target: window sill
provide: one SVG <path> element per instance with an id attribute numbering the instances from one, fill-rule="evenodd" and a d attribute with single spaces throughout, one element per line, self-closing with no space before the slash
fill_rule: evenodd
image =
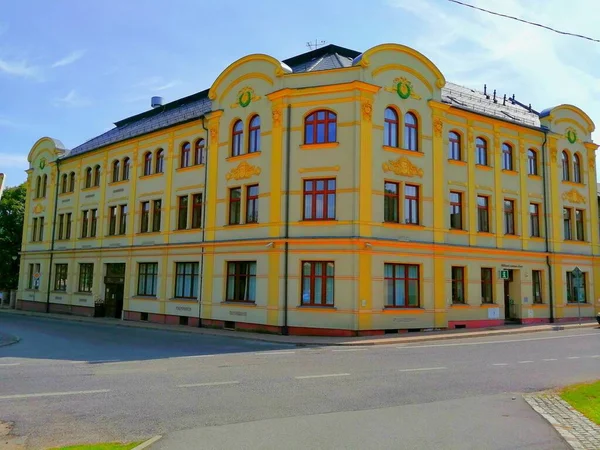
<path id="1" fill-rule="evenodd" d="M 301 304 L 296 307 L 296 309 L 301 310 L 329 310 L 329 311 L 339 309 L 334 305 L 323 305 L 303 304 L 305 305 Z"/>
<path id="2" fill-rule="evenodd" d="M 105 239 L 116 238 L 123 238 L 127 237 L 127 236 L 126 232 L 125 234 L 106 235 L 104 237 Z"/>
<path id="3" fill-rule="evenodd" d="M 465 309 L 472 308 L 470 307 L 472 306 L 465 302 L 466 303 L 451 303 L 450 307 L 452 308 L 461 309 Z"/>
<path id="4" fill-rule="evenodd" d="M 261 151 L 256 151 L 258 152 L 247 153 L 243 153 L 239 155 L 231 156 L 227 157 L 225 161 L 231 162 L 248 159 L 260 156 L 261 155 Z"/>
<path id="5" fill-rule="evenodd" d="M 99 189 L 99 186 L 93 186 L 89 187 L 86 187 L 80 190 L 83 192 L 85 192 Z"/>
<path id="6" fill-rule="evenodd" d="M 198 302 L 198 299 L 195 297 L 175 297 L 167 299 L 170 301 L 191 302 L 190 303 L 195 302 L 193 303 Z"/>
<path id="7" fill-rule="evenodd" d="M 426 313 L 424 309 L 418 306 L 397 306 L 387 305 L 381 310 L 385 314 L 421 314 Z"/>
<path id="8" fill-rule="evenodd" d="M 136 295 L 131 297 L 132 300 L 155 300 L 158 298 L 154 295 Z"/>
<path id="9" fill-rule="evenodd" d="M 591 245 L 591 243 L 586 241 L 574 240 L 569 240 L 565 239 L 564 242 L 565 244 L 576 245 L 582 245 L 587 246 Z"/>
<path id="10" fill-rule="evenodd" d="M 492 171 L 493 169 L 493 167 L 485 165 L 477 164 L 474 166 L 478 169 L 488 171 Z"/>
<path id="11" fill-rule="evenodd" d="M 67 294 L 66 288 L 65 290 L 53 290 L 52 289 L 51 294 Z"/>
<path id="12" fill-rule="evenodd" d="M 382 146 L 383 150 L 386 151 L 396 153 L 413 156 L 418 157 L 423 157 L 424 153 L 416 150 L 412 150 L 406 149 L 399 147 L 384 146 L 386 145 Z"/>
<path id="13" fill-rule="evenodd" d="M 59 198 L 61 197 L 65 197 L 69 195 L 74 193 L 73 191 L 69 191 L 67 192 L 62 192 L 59 194 Z"/>
<path id="14" fill-rule="evenodd" d="M 140 236 L 142 237 L 147 236 L 160 235 L 160 231 L 149 231 L 147 232 L 140 232 L 135 234 L 135 236 Z"/>
<path id="15" fill-rule="evenodd" d="M 191 171 L 195 169 L 200 169 L 204 168 L 205 164 L 195 164 L 197 165 L 192 165 L 184 167 L 180 167 L 176 169 L 176 172 L 180 173 L 183 172 Z"/>
<path id="16" fill-rule="evenodd" d="M 30 292 L 39 292 L 39 288 L 26 288 L 25 291 Z"/>
<path id="17" fill-rule="evenodd" d="M 467 166 L 467 162 L 465 161 L 452 159 L 448 159 L 448 163 L 452 165 L 463 166 Z"/>
<path id="18" fill-rule="evenodd" d="M 535 241 L 544 241 L 544 237 L 540 236 L 530 236 L 529 239 Z"/>
<path id="19" fill-rule="evenodd" d="M 335 148 L 339 146 L 339 142 L 323 142 L 325 143 L 320 143 L 304 144 L 300 145 L 300 149 L 303 150 L 313 150 L 328 149 Z"/>
<path id="20" fill-rule="evenodd" d="M 509 239 L 520 239 L 521 237 L 520 235 L 512 234 L 506 234 L 502 237 Z"/>
<path id="21" fill-rule="evenodd" d="M 426 227 L 423 225 L 419 224 L 415 224 L 395 222 L 383 222 L 383 226 L 385 227 L 396 228 L 402 228 L 423 229 Z"/>
<path id="22" fill-rule="evenodd" d="M 91 296 L 92 294 L 92 292 L 74 292 L 73 295 L 84 295 Z"/>
<path id="23" fill-rule="evenodd" d="M 230 224 L 225 225 L 225 228 L 229 229 L 240 228 L 250 228 L 257 227 L 261 225 L 259 222 L 250 222 L 250 223 Z"/>
<path id="24" fill-rule="evenodd" d="M 227 300 L 221 302 L 221 305 L 225 305 L 241 307 L 247 307 L 254 308 L 257 306 L 255 301 L 243 301 Z"/>
<path id="25" fill-rule="evenodd" d="M 583 187 L 586 185 L 582 182 L 576 182 L 568 180 L 561 180 L 562 184 L 578 187 Z"/>
<path id="26" fill-rule="evenodd" d="M 480 308 L 486 309 L 487 308 L 495 308 L 499 307 L 499 305 L 495 303 L 481 303 Z"/>
<path id="27" fill-rule="evenodd" d="M 139 177 L 140 180 L 145 179 L 147 179 L 161 176 L 165 173 L 161 172 L 157 172 L 159 173 L 147 174 L 149 175 L 143 175 Z"/>
<path id="28" fill-rule="evenodd" d="M 514 170 L 508 169 L 502 169 L 502 173 L 507 175 L 514 176 L 518 176 L 518 172 Z"/>
<path id="29" fill-rule="evenodd" d="M 547 304 L 543 303 L 534 303 L 530 306 L 533 308 L 547 308 L 548 306 Z"/>
<path id="30" fill-rule="evenodd" d="M 450 233 L 455 234 L 468 234 L 468 230 L 460 229 L 455 229 L 451 228 L 447 231 Z"/>
<path id="31" fill-rule="evenodd" d="M 112 187 L 112 186 L 116 186 L 128 183 L 129 182 L 128 178 L 127 180 L 122 180 L 109 182 L 108 185 Z"/>
<path id="32" fill-rule="evenodd" d="M 535 180 L 542 180 L 542 177 L 540 175 L 534 174 L 528 174 L 528 178 Z"/>
<path id="33" fill-rule="evenodd" d="M 494 233 L 492 233 L 488 231 L 478 231 L 477 234 L 478 236 L 489 237 L 493 237 L 495 236 Z"/>
<path id="34" fill-rule="evenodd" d="M 76 239 L 78 240 L 88 240 L 97 239 L 97 237 L 95 236 L 85 236 L 87 237 L 82 237 Z M 109 236 L 112 237 L 114 236 Z"/>
<path id="35" fill-rule="evenodd" d="M 201 228 L 186 228 L 184 229 L 175 229 L 171 232 L 176 233 L 181 233 L 181 234 L 197 232 L 201 231 Z M 155 233 L 141 233 L 142 235 L 151 234 L 157 234 Z"/>
<path id="36" fill-rule="evenodd" d="M 569 308 L 586 307 L 592 307 L 593 305 L 589 303 L 585 302 L 586 303 L 569 302 L 565 304 L 565 307 Z"/>

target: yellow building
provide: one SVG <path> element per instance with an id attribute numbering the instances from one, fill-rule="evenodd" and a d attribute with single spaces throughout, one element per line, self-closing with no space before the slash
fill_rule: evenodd
<path id="1" fill-rule="evenodd" d="M 560 105 L 540 113 L 512 98 L 476 91 L 447 82 L 436 66 L 421 53 L 401 45 L 383 44 L 362 53 L 331 45 L 282 61 L 261 53 L 247 56 L 228 66 L 207 90 L 164 105 L 157 98 L 153 109 L 116 123 L 115 128 L 69 151 L 57 140 L 42 137 L 29 153 L 27 210 L 17 307 L 24 309 L 120 317 L 131 320 L 302 334 L 363 335 L 410 329 L 477 327 L 503 324 L 506 319 L 526 323 L 571 320 L 600 311 L 600 257 L 593 122 L 576 106 Z"/>

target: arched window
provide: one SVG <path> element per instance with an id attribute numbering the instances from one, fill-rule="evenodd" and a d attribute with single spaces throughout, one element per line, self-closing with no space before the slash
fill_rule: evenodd
<path id="1" fill-rule="evenodd" d="M 304 126 L 305 144 L 332 143 L 337 141 L 337 118 L 336 114 L 330 111 L 322 110 L 314 112 L 306 117 Z"/>
<path id="2" fill-rule="evenodd" d="M 502 146 L 502 169 L 507 170 L 513 170 L 513 149 L 511 145 L 507 143 L 503 143 Z"/>
<path id="3" fill-rule="evenodd" d="M 75 172 L 71 172 L 69 176 L 69 192 L 74 192 L 75 188 Z"/>
<path id="4" fill-rule="evenodd" d="M 66 193 L 68 190 L 68 176 L 67 174 L 63 174 L 61 177 L 61 193 Z"/>
<path id="5" fill-rule="evenodd" d="M 565 182 L 570 180 L 570 167 L 569 156 L 567 152 L 563 151 L 561 156 L 562 160 L 562 178 Z"/>
<path id="6" fill-rule="evenodd" d="M 156 156 L 155 173 L 163 173 L 164 171 L 164 150 L 161 148 L 156 151 Z"/>
<path id="7" fill-rule="evenodd" d="M 122 176 L 122 180 L 129 180 L 130 174 L 130 159 L 129 157 L 125 157 L 123 160 L 123 167 Z"/>
<path id="8" fill-rule="evenodd" d="M 48 178 L 46 174 L 44 174 L 42 178 L 42 197 L 46 197 L 47 191 L 47 182 Z"/>
<path id="9" fill-rule="evenodd" d="M 249 123 L 248 133 L 249 133 L 248 153 L 260 152 L 260 116 L 256 115 L 252 117 Z"/>
<path id="10" fill-rule="evenodd" d="M 573 158 L 573 181 L 577 183 L 581 183 L 582 182 L 581 169 L 581 163 L 579 154 L 575 154 Z"/>
<path id="11" fill-rule="evenodd" d="M 537 153 L 534 149 L 529 149 L 528 152 L 528 174 L 533 175 L 537 175 L 538 173 L 538 168 Z"/>
<path id="12" fill-rule="evenodd" d="M 384 145 L 391 147 L 398 147 L 398 142 L 399 120 L 398 115 L 395 109 L 390 107 L 386 107 L 384 114 Z"/>
<path id="13" fill-rule="evenodd" d="M 194 148 L 195 148 L 194 155 L 194 163 L 195 165 L 204 164 L 205 162 L 205 140 L 201 138 L 197 140 L 196 140 Z"/>
<path id="14" fill-rule="evenodd" d="M 449 139 L 448 158 L 452 160 L 456 160 L 458 161 L 462 160 L 461 137 L 457 132 L 451 131 L 449 133 Z"/>
<path id="15" fill-rule="evenodd" d="M 86 170 L 85 186 L 86 188 L 90 188 L 92 185 L 92 168 L 90 167 L 89 166 Z"/>
<path id="16" fill-rule="evenodd" d="M 243 137 L 243 124 L 241 120 L 237 120 L 234 124 L 232 130 L 232 156 L 237 156 L 242 153 Z"/>
<path id="17" fill-rule="evenodd" d="M 190 153 L 191 147 L 189 142 L 185 142 L 181 145 L 180 162 L 180 167 L 182 168 L 189 167 L 190 165 Z"/>
<path id="18" fill-rule="evenodd" d="M 35 198 L 40 198 L 41 196 L 41 176 L 37 176 L 36 181 L 35 194 Z"/>
<path id="19" fill-rule="evenodd" d="M 476 137 L 476 165 L 482 165 L 487 166 L 488 158 L 487 145 L 487 141 L 480 137 Z"/>
<path id="20" fill-rule="evenodd" d="M 143 174 L 146 175 L 150 175 L 152 172 L 152 153 L 149 151 L 145 153 L 144 158 L 144 169 Z"/>
<path id="21" fill-rule="evenodd" d="M 96 165 L 94 168 L 94 186 L 99 186 L 100 184 L 100 165 Z"/>
<path id="22" fill-rule="evenodd" d="M 117 160 L 116 159 L 113 163 L 112 170 L 112 180 L 113 182 L 117 182 L 119 181 L 120 171 L 120 162 Z"/>
<path id="23" fill-rule="evenodd" d="M 409 112 L 405 114 L 404 137 L 404 148 L 413 151 L 418 151 L 418 121 L 416 116 L 413 113 Z"/>

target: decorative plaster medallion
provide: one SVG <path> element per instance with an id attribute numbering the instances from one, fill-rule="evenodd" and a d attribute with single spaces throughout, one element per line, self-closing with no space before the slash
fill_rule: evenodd
<path id="1" fill-rule="evenodd" d="M 437 137 L 441 137 L 443 132 L 443 123 L 441 119 L 439 118 L 435 118 L 433 123 L 434 135 Z"/>
<path id="2" fill-rule="evenodd" d="M 362 106 L 363 119 L 368 122 L 371 122 L 372 118 L 372 106 L 371 102 L 367 101 L 363 101 Z"/>
<path id="3" fill-rule="evenodd" d="M 256 95 L 252 87 L 246 86 L 238 91 L 237 98 L 237 102 L 231 105 L 231 108 L 237 108 L 239 105 L 243 108 L 249 106 L 252 101 L 258 101 L 261 97 Z"/>
<path id="4" fill-rule="evenodd" d="M 214 127 L 210 129 L 210 134 L 211 138 L 213 141 L 216 140 L 218 133 L 218 128 L 216 127 Z"/>
<path id="5" fill-rule="evenodd" d="M 412 164 L 410 160 L 405 157 L 401 157 L 395 160 L 390 160 L 382 165 L 384 172 L 392 172 L 399 175 L 410 177 L 416 176 L 421 177 L 423 176 L 423 170 Z"/>
<path id="6" fill-rule="evenodd" d="M 566 129 L 565 133 L 565 137 L 568 141 L 569 143 L 573 144 L 578 141 L 577 133 L 575 129 L 571 127 L 570 127 Z"/>
<path id="7" fill-rule="evenodd" d="M 39 164 L 39 166 L 40 170 L 44 170 L 45 167 L 47 162 L 46 158 L 41 158 Z"/>
<path id="8" fill-rule="evenodd" d="M 571 203 L 581 203 L 581 204 L 585 203 L 586 198 L 577 191 L 578 190 L 573 189 L 571 190 L 562 194 L 562 198 L 564 201 L 568 201 Z"/>
<path id="9" fill-rule="evenodd" d="M 281 108 L 274 108 L 272 111 L 272 115 L 273 125 L 274 127 L 278 127 L 281 126 L 282 114 L 282 112 Z"/>
<path id="10" fill-rule="evenodd" d="M 261 174 L 261 170 L 259 167 L 251 165 L 244 161 L 239 164 L 236 168 L 230 170 L 226 175 L 226 180 L 228 181 L 232 179 L 238 180 L 251 178 L 252 176 Z"/>
<path id="11" fill-rule="evenodd" d="M 412 83 L 405 77 L 398 77 L 393 80 L 393 87 L 386 87 L 385 90 L 389 92 L 395 92 L 401 99 L 405 99 L 412 98 L 418 100 L 422 97 L 415 93 L 413 87 Z"/>
<path id="12" fill-rule="evenodd" d="M 33 210 L 33 211 L 35 214 L 39 214 L 45 210 L 45 208 L 41 203 L 37 203 Z"/>

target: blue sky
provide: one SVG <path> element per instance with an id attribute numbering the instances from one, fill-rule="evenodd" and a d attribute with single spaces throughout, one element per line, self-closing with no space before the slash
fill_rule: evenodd
<path id="1" fill-rule="evenodd" d="M 220 0 L 216 2 L 203 0 L 117 0 L 90 1 L 60 0 L 0 0 L 0 171 L 6 174 L 8 187 L 24 181 L 28 152 L 38 138 L 48 136 L 58 139 L 71 148 L 111 128 L 113 122 L 148 109 L 151 95 L 160 95 L 169 101 L 206 89 L 228 64 L 249 53 L 267 53 L 281 60 L 307 51 L 306 42 L 317 39 L 362 51 L 383 42 L 396 42 L 416 48 L 430 58 L 441 70 L 449 81 L 479 89 L 487 82 L 488 87 L 518 98 L 540 110 L 561 103 L 572 103 L 585 110 L 600 127 L 600 44 L 563 36 L 544 30 L 479 12 L 442 0 L 380 0 L 362 1 L 328 0 L 304 2 Z M 595 0 L 578 0 L 567 3 L 563 0 L 464 0 L 473 4 L 542 23 L 561 29 L 600 38 L 600 30 L 595 23 L 599 10 Z M 595 140 L 600 142 L 600 134 L 595 132 Z"/>

